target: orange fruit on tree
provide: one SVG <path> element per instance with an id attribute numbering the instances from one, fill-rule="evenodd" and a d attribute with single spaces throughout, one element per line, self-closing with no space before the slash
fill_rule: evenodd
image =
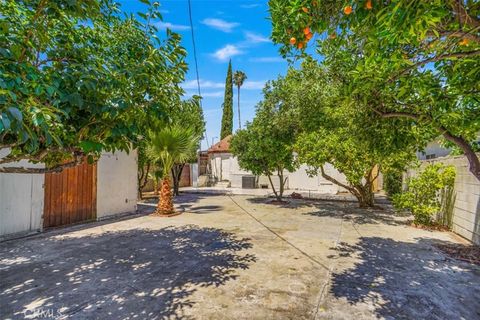
<path id="1" fill-rule="evenodd" d="M 353 10 L 352 6 L 346 6 L 344 9 L 344 13 L 347 15 L 351 14 Z"/>
<path id="2" fill-rule="evenodd" d="M 291 40 L 289 41 L 291 45 L 294 45 L 296 43 L 296 39 L 297 38 L 293 37 L 289 39 Z"/>
<path id="3" fill-rule="evenodd" d="M 309 9 L 305 7 L 302 7 L 302 10 L 306 13 L 310 12 L 309 11 Z"/>
<path id="4" fill-rule="evenodd" d="M 463 38 L 460 42 L 459 44 L 463 46 L 467 46 L 469 44 L 469 40 L 467 38 Z"/>
<path id="5" fill-rule="evenodd" d="M 336 37 L 336 33 L 334 32 L 330 34 L 329 37 L 331 39 L 335 39 Z"/>
<path id="6" fill-rule="evenodd" d="M 308 27 L 304 28 L 303 33 L 306 35 L 310 33 L 311 33 L 310 29 L 311 28 Z"/>
<path id="7" fill-rule="evenodd" d="M 365 4 L 365 7 L 367 10 L 371 10 L 373 7 L 372 2 L 371 0 L 367 0 Z"/>
<path id="8" fill-rule="evenodd" d="M 300 42 L 297 44 L 297 48 L 299 49 L 303 49 L 305 47 L 305 43 L 304 42 Z"/>
<path id="9" fill-rule="evenodd" d="M 310 33 L 306 34 L 306 39 L 309 40 L 313 37 L 313 35 L 310 31 Z"/>

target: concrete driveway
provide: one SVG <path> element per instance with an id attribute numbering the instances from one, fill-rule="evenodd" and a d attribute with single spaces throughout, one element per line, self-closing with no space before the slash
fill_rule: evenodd
<path id="1" fill-rule="evenodd" d="M 312 202 L 296 200 L 282 207 L 269 204 L 265 199 L 250 196 L 200 195 L 187 194 L 176 200 L 185 214 L 170 218 L 162 218 L 146 215 L 154 207 L 142 206 L 142 213 L 113 221 L 100 222 L 53 231 L 34 237 L 0 243 L 0 319 L 336 319 L 480 319 L 480 267 L 450 259 L 435 248 L 433 244 L 459 242 L 459 238 L 449 233 L 425 231 L 407 226 L 403 217 L 396 217 L 388 210 L 360 210 L 351 202 Z"/>

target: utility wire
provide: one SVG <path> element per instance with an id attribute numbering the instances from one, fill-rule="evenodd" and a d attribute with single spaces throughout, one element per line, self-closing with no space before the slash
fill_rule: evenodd
<path id="1" fill-rule="evenodd" d="M 188 4 L 189 18 L 191 32 L 193 48 L 193 52 L 195 65 L 196 77 L 198 94 L 201 98 L 201 92 L 200 81 L 198 63 L 196 49 L 195 37 L 193 23 L 192 15 L 191 0 L 188 0 Z M 207 149 L 209 147 L 209 143 L 207 134 L 205 129 L 205 137 L 207 145 Z M 200 99 L 200 100 L 200 106 L 203 112 L 202 99 Z"/>
<path id="2" fill-rule="evenodd" d="M 195 37 L 194 32 L 192 15 L 191 2 L 191 0 L 188 0 L 189 18 L 191 31 L 193 47 L 194 58 L 196 71 L 196 76 L 198 91 L 198 95 L 201 96 L 201 91 L 199 78 L 199 74 L 197 58 L 196 49 Z"/>
<path id="3" fill-rule="evenodd" d="M 330 268 L 307 253 L 298 247 L 282 236 L 273 230 L 261 221 L 248 211 L 232 198 L 232 196 L 228 195 L 227 195 L 234 204 L 259 224 L 263 226 L 265 229 L 284 242 L 288 245 L 290 246 L 317 265 L 326 270 L 330 272 Z"/>

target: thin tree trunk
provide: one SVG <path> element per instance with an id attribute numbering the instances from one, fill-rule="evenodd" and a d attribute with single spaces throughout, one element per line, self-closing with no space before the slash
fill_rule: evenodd
<path id="1" fill-rule="evenodd" d="M 239 129 L 241 129 L 241 125 L 240 108 L 240 86 L 238 86 L 237 104 L 238 112 Z"/>
<path id="2" fill-rule="evenodd" d="M 271 185 L 273 191 L 277 200 L 280 201 L 281 201 L 281 199 L 278 194 L 275 188 L 270 175 L 267 175 L 268 178 Z"/>
<path id="3" fill-rule="evenodd" d="M 281 201 L 283 197 L 284 190 L 284 186 L 285 182 L 283 178 L 283 170 L 277 170 L 280 183 L 279 192 L 279 201 Z"/>
<path id="4" fill-rule="evenodd" d="M 185 164 L 177 164 L 172 168 L 173 186 L 173 192 L 174 196 L 178 196 L 179 194 L 179 184 L 180 180 Z"/>
<path id="5" fill-rule="evenodd" d="M 142 167 L 141 170 L 141 174 L 138 180 L 138 189 L 139 199 L 143 199 L 142 189 L 145 187 L 148 182 L 148 176 L 150 168 L 150 163 L 148 163 L 146 167 L 146 169 Z"/>
<path id="6" fill-rule="evenodd" d="M 159 202 L 158 202 L 156 214 L 162 215 L 166 215 L 174 213 L 173 200 L 173 196 L 171 188 L 171 184 L 170 177 L 168 176 L 164 178 L 163 179 L 161 185 L 161 190 L 159 198 Z"/>

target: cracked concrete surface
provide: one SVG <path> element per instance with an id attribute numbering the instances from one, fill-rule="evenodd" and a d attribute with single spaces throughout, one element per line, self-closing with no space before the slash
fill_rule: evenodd
<path id="1" fill-rule="evenodd" d="M 266 199 L 250 196 L 238 196 L 186 194 L 177 199 L 178 206 L 185 213 L 171 218 L 160 218 L 147 215 L 155 207 L 144 205 L 140 214 L 116 220 L 105 221 L 51 231 L 38 236 L 0 243 L 0 319 L 48 318 L 67 319 L 382 319 L 480 319 L 480 268 L 448 258 L 432 246 L 436 243 L 463 241 L 451 233 L 421 230 L 407 226 L 404 217 L 397 217 L 388 210 L 362 210 L 355 207 L 355 203 L 327 201 L 313 202 L 297 200 L 281 207 L 267 203 Z"/>

